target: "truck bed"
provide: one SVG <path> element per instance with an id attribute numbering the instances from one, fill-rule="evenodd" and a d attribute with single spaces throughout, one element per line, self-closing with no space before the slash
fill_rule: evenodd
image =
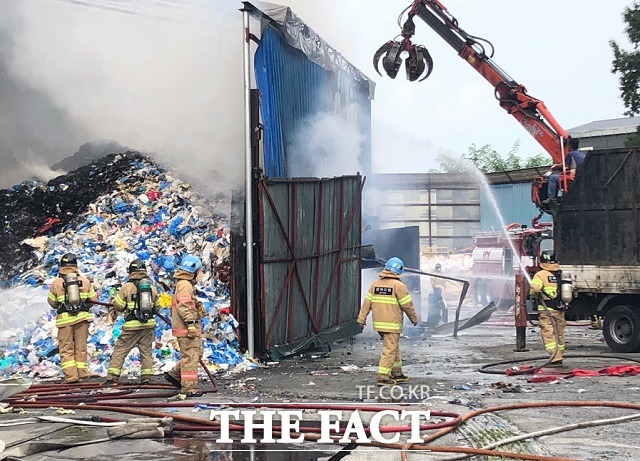
<path id="1" fill-rule="evenodd" d="M 640 294 L 640 266 L 605 266 L 583 265 L 568 265 L 562 264 L 560 267 L 564 274 L 570 274 L 571 276 L 573 289 L 578 292 L 613 294 Z"/>

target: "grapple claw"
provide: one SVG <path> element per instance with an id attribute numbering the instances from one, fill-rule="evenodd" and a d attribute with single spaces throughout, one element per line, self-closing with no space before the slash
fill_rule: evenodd
<path id="1" fill-rule="evenodd" d="M 433 69 L 433 61 L 431 56 L 427 49 L 424 46 L 418 45 L 412 47 L 409 51 L 409 58 L 406 62 L 407 79 L 410 81 L 422 81 L 429 77 Z M 420 78 L 425 72 L 426 69 L 426 74 L 421 78 Z"/>
<path id="2" fill-rule="evenodd" d="M 374 67 L 377 73 L 382 76 L 378 68 L 378 63 L 380 58 L 387 53 L 391 49 L 395 42 L 393 41 L 389 41 L 379 48 L 374 55 L 373 60 Z"/>
<path id="3" fill-rule="evenodd" d="M 402 53 L 407 52 L 409 56 L 406 61 L 406 67 L 407 79 L 411 81 L 421 81 L 427 78 L 431 73 L 433 69 L 433 61 L 427 49 L 421 45 L 413 45 L 407 36 L 401 41 L 389 41 L 379 48 L 375 54 L 373 59 L 375 71 L 381 76 L 378 66 L 379 61 L 382 57 L 382 66 L 386 74 L 391 78 L 395 78 L 402 64 L 403 58 Z M 419 78 L 426 72 L 426 76 Z"/>

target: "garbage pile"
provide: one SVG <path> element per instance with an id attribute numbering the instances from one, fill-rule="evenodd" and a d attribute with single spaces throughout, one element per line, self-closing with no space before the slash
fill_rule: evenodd
<path id="1" fill-rule="evenodd" d="M 160 291 L 161 314 L 168 318 L 174 270 L 185 253 L 198 255 L 202 259 L 204 276 L 195 290 L 207 313 L 202 322 L 205 335 L 203 359 L 212 371 L 227 370 L 242 363 L 243 370 L 256 365 L 240 354 L 236 334 L 237 322 L 229 310 L 229 234 L 224 217 L 216 213 L 206 198 L 143 155 L 135 152 L 122 154 L 112 154 L 47 183 L 26 181 L 0 193 L 0 211 L 5 215 L 1 238 L 2 266 L 0 273 L 6 286 L 32 289 L 32 300 L 23 309 L 46 302 L 47 288 L 57 275 L 59 258 L 69 251 L 78 255 L 80 273 L 92 279 L 100 302 L 110 302 L 126 279 L 128 264 L 136 258 L 144 260 Z M 55 313 L 46 308 L 40 318 L 24 327 L 0 332 L 0 376 L 16 374 L 44 379 L 60 374 L 56 340 Z M 121 333 L 123 319 L 111 320 L 107 308 L 94 306 L 88 347 L 90 372 L 104 377 L 115 341 Z M 170 327 L 157 318 L 154 366 L 157 373 L 171 369 L 180 356 Z M 123 368 L 123 377 L 131 369 L 139 371 L 139 355 L 134 348 Z M 137 378 L 132 370 L 128 378 Z"/>

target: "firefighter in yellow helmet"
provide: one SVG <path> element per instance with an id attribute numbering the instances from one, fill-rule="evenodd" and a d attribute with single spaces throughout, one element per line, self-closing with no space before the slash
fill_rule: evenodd
<path id="1" fill-rule="evenodd" d="M 529 295 L 538 300 L 538 318 L 542 339 L 545 349 L 552 357 L 549 367 L 562 367 L 565 347 L 564 341 L 565 315 L 559 292 L 560 284 L 559 267 L 554 255 L 549 252 L 542 252 L 540 259 L 540 269 L 534 276 L 532 280 Z"/>
<path id="2" fill-rule="evenodd" d="M 51 284 L 48 296 L 48 302 L 51 307 L 56 310 L 56 319 L 55 323 L 58 330 L 58 345 L 60 356 L 61 368 L 65 376 L 64 383 L 77 383 L 88 377 L 87 344 L 89 325 L 92 320 L 89 301 L 96 301 L 96 294 L 91 283 L 86 277 L 79 275 L 77 257 L 70 252 L 62 256 L 60 263 L 59 275 Z"/>
<path id="3" fill-rule="evenodd" d="M 129 274 L 129 281 L 122 286 L 113 301 L 113 308 L 119 312 L 124 312 L 124 322 L 121 335 L 116 342 L 109 365 L 107 379 L 105 385 L 110 386 L 117 385 L 125 359 L 131 350 L 137 345 L 140 355 L 141 376 L 140 381 L 141 385 L 149 384 L 153 371 L 153 364 L 152 347 L 155 335 L 155 328 L 156 324 L 153 311 L 158 298 L 156 288 L 152 284 L 146 270 L 145 263 L 139 258 L 130 263 L 128 270 Z"/>
<path id="4" fill-rule="evenodd" d="M 378 279 L 372 283 L 367 293 L 357 319 L 358 324 L 364 327 L 368 313 L 372 311 L 373 329 L 379 333 L 383 341 L 383 347 L 378 368 L 377 382 L 378 386 L 394 385 L 397 383 L 409 381 L 409 377 L 405 376 L 402 371 L 402 364 L 399 345 L 399 340 L 403 325 L 403 313 L 407 315 L 413 325 L 417 325 L 419 320 L 406 285 L 399 279 L 404 270 L 403 262 L 395 257 L 388 260 Z"/>

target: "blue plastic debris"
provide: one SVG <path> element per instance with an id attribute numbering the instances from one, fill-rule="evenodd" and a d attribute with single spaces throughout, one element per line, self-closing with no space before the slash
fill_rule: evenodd
<path id="1" fill-rule="evenodd" d="M 213 206 L 197 194 L 193 193 L 190 186 L 148 161 L 131 162 L 132 169 L 115 181 L 113 191 L 94 200 L 84 213 L 75 215 L 73 222 L 58 233 L 44 236 L 45 243 L 32 251 L 40 265 L 7 282 L 14 286 L 31 287 L 41 309 L 32 319 L 14 330 L 0 331 L 0 376 L 16 374 L 38 377 L 60 376 L 54 313 L 46 304 L 48 286 L 57 275 L 59 258 L 68 251 L 78 255 L 80 272 L 92 279 L 100 302 L 110 302 L 126 277 L 129 263 L 136 257 L 146 261 L 149 274 L 155 282 L 169 283 L 166 288 L 158 284 L 160 294 L 170 301 L 172 278 L 178 260 L 187 252 L 199 254 L 203 261 L 205 271 L 203 281 L 197 287 L 198 298 L 203 302 L 207 315 L 203 320 L 205 360 L 212 370 L 225 371 L 242 362 L 247 369 L 256 365 L 245 359 L 239 351 L 236 335 L 237 321 L 230 315 L 221 315 L 219 310 L 229 306 L 229 287 L 214 276 L 219 269 L 229 264 L 229 238 L 227 221 L 218 214 L 212 214 Z M 122 316 L 113 324 L 109 318 L 108 309 L 95 306 L 88 344 L 89 372 L 105 376 L 113 346 L 122 331 Z M 157 374 L 172 366 L 181 357 L 171 330 L 161 319 L 156 319 L 154 355 L 154 368 Z M 139 354 L 135 348 L 124 363 L 123 374 L 134 378 L 139 371 Z M 166 304 L 160 312 L 168 318 L 171 314 Z M 94 170 L 92 175 L 101 176 L 105 171 Z M 35 182 L 17 187 L 38 187 Z M 19 310 L 24 311 L 32 307 L 25 305 Z M 62 184 L 72 184 L 62 178 Z"/>

